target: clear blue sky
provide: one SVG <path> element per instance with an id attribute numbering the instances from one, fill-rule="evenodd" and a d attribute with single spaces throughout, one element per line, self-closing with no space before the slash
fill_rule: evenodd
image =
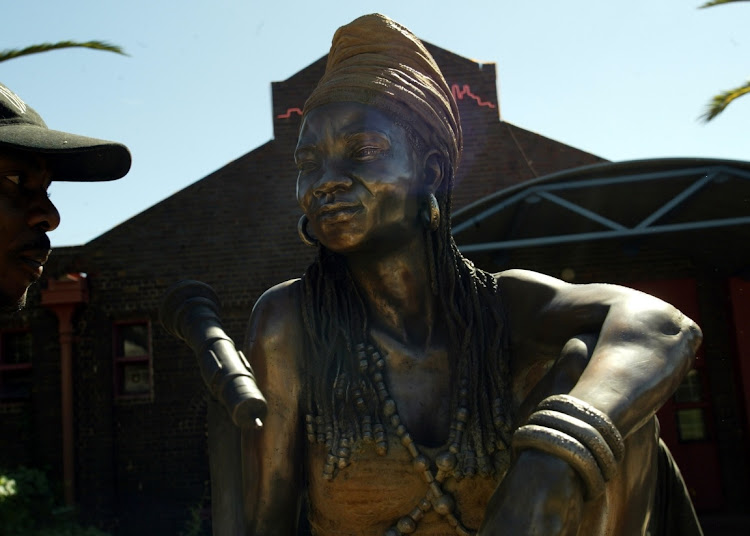
<path id="1" fill-rule="evenodd" d="M 62 225 L 51 236 L 54 245 L 81 245 L 272 138 L 271 82 L 284 80 L 326 54 L 335 28 L 362 14 L 378 10 L 407 26 L 424 40 L 463 56 L 497 65 L 500 106 L 504 120 L 614 161 L 657 157 L 690 156 L 750 160 L 750 96 L 740 99 L 708 126 L 697 121 L 711 95 L 739 84 L 750 77 L 750 2 L 699 10 L 702 0 L 658 0 L 604 1 L 596 0 L 377 1 L 191 0 L 67 0 L 3 2 L 1 49 L 21 47 L 44 41 L 101 39 L 123 46 L 130 57 L 85 50 L 58 51 L 0 63 L 0 79 L 41 114 L 51 128 L 121 141 L 130 147 L 134 160 L 130 174 L 119 182 L 91 184 L 53 183 L 52 197 L 62 212 Z"/>

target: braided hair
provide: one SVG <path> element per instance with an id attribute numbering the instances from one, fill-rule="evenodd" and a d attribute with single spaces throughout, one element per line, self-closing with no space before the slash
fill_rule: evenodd
<path id="1" fill-rule="evenodd" d="M 501 296 L 494 276 L 478 269 L 461 255 L 453 240 L 450 227 L 451 196 L 462 147 L 462 132 L 457 104 L 439 67 L 422 42 L 408 29 L 381 14 L 364 15 L 335 31 L 324 74 L 304 106 L 303 117 L 312 109 L 333 102 L 354 102 L 376 107 L 405 129 L 414 152 L 423 156 L 436 148 L 443 160 L 443 180 L 435 194 L 441 215 L 437 230 L 425 229 L 426 261 L 439 316 L 445 319 L 452 377 L 458 377 L 451 394 L 452 423 L 448 443 L 458 460 L 454 475 L 497 472 L 499 453 L 507 453 L 511 423 L 507 345 Z M 394 402 L 387 394 L 387 371 L 383 357 L 369 340 L 368 313 L 361 294 L 342 257 L 320 245 L 318 255 L 302 277 L 302 314 L 306 335 L 305 415 L 308 440 L 325 444 L 328 452 L 323 475 L 333 479 L 337 468 L 347 465 L 354 441 L 373 439 L 381 455 L 387 448 L 388 425 L 393 425 Z"/>
<path id="2" fill-rule="evenodd" d="M 439 225 L 435 232 L 425 227 L 424 232 L 432 291 L 437 299 L 438 314 L 446 319 L 448 347 L 454 374 L 459 379 L 451 394 L 451 413 L 464 412 L 467 418 L 458 449 L 457 475 L 490 474 L 496 472 L 490 455 L 507 450 L 511 426 L 507 342 L 501 296 L 494 276 L 476 267 L 460 253 L 451 235 L 450 216 L 454 175 L 450 165 L 445 178 L 435 195 L 441 214 Z M 380 444 L 385 446 L 388 427 L 383 415 L 383 401 L 373 380 L 371 364 L 363 365 L 363 345 L 369 345 L 367 308 L 342 256 L 320 246 L 316 260 L 308 267 L 301 280 L 302 298 L 302 313 L 307 341 L 305 345 L 307 369 L 305 391 L 305 406 L 308 440 L 325 444 L 329 454 L 324 475 L 333 479 L 337 467 L 348 465 L 351 448 L 355 441 L 380 439 Z M 428 146 L 409 128 L 407 137 L 418 152 Z M 448 443 L 455 441 L 455 418 Z"/>

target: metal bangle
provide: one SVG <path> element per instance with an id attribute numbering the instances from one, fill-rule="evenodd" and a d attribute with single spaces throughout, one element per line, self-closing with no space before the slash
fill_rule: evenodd
<path id="1" fill-rule="evenodd" d="M 566 462 L 574 469 L 584 482 L 586 499 L 590 500 L 597 497 L 603 493 L 605 486 L 604 478 L 594 457 L 584 445 L 575 439 L 560 431 L 536 425 L 524 425 L 516 430 L 512 439 L 512 448 L 515 455 L 524 450 L 535 449 L 552 455 Z"/>
<path id="2" fill-rule="evenodd" d="M 596 460 L 605 481 L 609 481 L 617 472 L 617 462 L 611 449 L 600 433 L 594 427 L 579 419 L 563 413 L 549 410 L 541 410 L 532 414 L 527 423 L 542 426 L 560 431 L 574 438 L 587 447 Z"/>
<path id="3" fill-rule="evenodd" d="M 581 420 L 585 422 L 597 430 L 602 436 L 609 446 L 618 464 L 622 461 L 625 451 L 624 441 L 619 431 L 607 415 L 586 402 L 572 396 L 563 394 L 551 396 L 545 399 L 537 406 L 537 410 L 550 410 L 564 413 Z"/>

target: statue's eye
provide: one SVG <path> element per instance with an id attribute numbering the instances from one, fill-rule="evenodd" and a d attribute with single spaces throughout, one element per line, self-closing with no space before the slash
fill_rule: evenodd
<path id="1" fill-rule="evenodd" d="M 305 159 L 297 162 L 297 167 L 299 172 L 307 173 L 315 170 L 319 167 L 317 161 L 310 159 Z"/>
<path id="2" fill-rule="evenodd" d="M 354 153 L 354 158 L 361 160 L 370 160 L 378 157 L 383 152 L 382 148 L 375 146 L 365 146 L 357 149 Z"/>

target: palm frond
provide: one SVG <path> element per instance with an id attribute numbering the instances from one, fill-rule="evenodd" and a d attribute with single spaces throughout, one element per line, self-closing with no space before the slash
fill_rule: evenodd
<path id="1" fill-rule="evenodd" d="M 97 40 L 84 42 L 68 41 L 62 41 L 54 43 L 45 43 L 34 45 L 21 49 L 10 49 L 0 51 L 0 62 L 6 61 L 12 59 L 22 56 L 40 53 L 58 49 L 71 48 L 84 48 L 107 51 L 123 55 L 127 55 L 121 47 L 102 41 Z"/>
<path id="2" fill-rule="evenodd" d="M 729 3 L 745 1 L 750 1 L 750 0 L 715 0 L 707 2 L 706 3 L 698 7 L 701 8 L 706 8 L 718 5 Z"/>
<path id="3" fill-rule="evenodd" d="M 706 111 L 700 118 L 705 122 L 709 122 L 717 116 L 734 100 L 746 94 L 750 94 L 750 80 L 746 84 L 723 92 L 713 97 L 713 98 L 708 105 Z"/>

